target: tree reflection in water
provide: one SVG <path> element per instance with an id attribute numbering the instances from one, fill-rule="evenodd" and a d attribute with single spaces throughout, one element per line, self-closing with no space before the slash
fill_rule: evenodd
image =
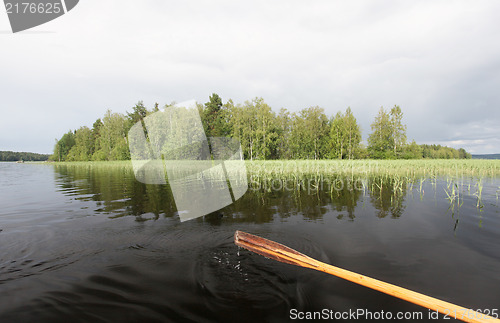
<path id="1" fill-rule="evenodd" d="M 427 178 L 409 178 L 393 175 L 370 176 L 318 175 L 293 176 L 268 178 L 251 175 L 249 179 L 249 189 L 244 196 L 231 205 L 194 221 L 205 221 L 216 225 L 224 222 L 237 223 L 266 223 L 285 220 L 293 216 L 301 216 L 304 221 L 321 221 L 325 215 L 334 212 L 337 219 L 352 221 L 356 220 L 356 209 L 367 200 L 376 210 L 375 216 L 379 218 L 389 217 L 396 219 L 402 217 L 405 211 L 406 199 L 411 191 L 417 191 L 421 198 L 424 192 L 422 185 Z M 130 167 L 93 167 L 89 165 L 65 165 L 55 165 L 56 182 L 60 191 L 64 194 L 74 196 L 74 200 L 95 202 L 91 215 L 105 214 L 112 218 L 127 216 L 135 216 L 137 221 L 155 220 L 161 218 L 176 218 L 178 214 L 169 185 L 152 185 L 140 183 L 136 180 Z M 435 178 L 432 187 L 438 192 L 441 188 L 437 187 Z M 476 193 L 468 192 L 471 196 Z"/>

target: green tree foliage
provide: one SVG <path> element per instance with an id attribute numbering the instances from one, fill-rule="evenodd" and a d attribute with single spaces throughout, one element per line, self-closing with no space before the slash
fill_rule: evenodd
<path id="1" fill-rule="evenodd" d="M 75 137 L 75 144 L 70 150 L 67 155 L 66 160 L 71 161 L 87 161 L 91 158 L 94 145 L 92 131 L 88 127 L 84 126 L 75 131 L 74 139 Z"/>
<path id="2" fill-rule="evenodd" d="M 102 122 L 103 124 L 100 130 L 100 135 L 96 144 L 96 148 L 97 148 L 92 157 L 93 160 L 125 160 L 130 158 L 127 140 L 127 131 L 129 128 L 128 123 L 124 115 L 117 113 L 113 113 L 109 109 L 105 115 Z"/>
<path id="3" fill-rule="evenodd" d="M 177 107 L 169 112 L 157 115 L 153 118 L 148 120 L 148 133 L 149 141 L 154 151 L 159 151 L 164 158 L 173 159 L 191 159 L 198 156 L 203 153 L 203 146 L 201 143 L 206 137 L 202 128 L 198 131 L 188 132 L 182 131 L 185 129 L 198 129 L 195 127 L 199 126 L 199 115 L 197 111 L 183 107 Z"/>
<path id="4" fill-rule="evenodd" d="M 277 136 L 276 145 L 276 149 L 274 158 L 279 159 L 288 159 L 292 158 L 292 153 L 290 148 L 291 140 L 292 120 L 292 116 L 288 110 L 284 108 L 281 108 L 279 113 L 276 118 L 276 132 Z"/>
<path id="5" fill-rule="evenodd" d="M 233 132 L 233 115 L 236 111 L 237 108 L 234 103 L 230 98 L 223 106 L 221 110 L 223 112 L 221 116 L 222 117 L 223 129 L 221 136 L 231 137 Z"/>
<path id="6" fill-rule="evenodd" d="M 230 135 L 230 124 L 228 123 L 229 113 L 227 106 L 223 105 L 222 100 L 219 95 L 213 93 L 209 98 L 209 102 L 205 103 L 204 109 L 202 111 L 201 115 L 202 123 L 204 127 L 206 136 L 209 137 L 222 137 Z"/>
<path id="7" fill-rule="evenodd" d="M 397 104 L 390 110 L 390 128 L 392 132 L 392 147 L 393 145 L 394 156 L 398 156 L 403 149 L 406 144 L 406 126 L 402 122 L 403 114 L 401 109 Z"/>
<path id="8" fill-rule="evenodd" d="M 103 126 L 102 120 L 99 117 L 94 123 L 91 131 L 92 135 L 92 147 L 90 155 L 92 157 L 95 152 L 97 143 L 101 133 L 101 129 Z"/>
<path id="9" fill-rule="evenodd" d="M 368 150 L 371 157 L 378 159 L 394 158 L 393 152 L 392 139 L 392 131 L 390 125 L 390 117 L 388 113 L 381 107 L 378 114 L 375 119 L 371 126 L 372 133 L 369 135 L 368 142 Z"/>
<path id="10" fill-rule="evenodd" d="M 220 96 L 214 93 L 205 104 L 198 104 L 198 110 L 207 137 L 232 137 L 240 140 L 245 159 L 315 159 L 332 158 L 336 159 L 379 158 L 387 159 L 398 158 L 412 159 L 419 158 L 472 158 L 464 149 L 455 149 L 438 145 L 419 145 L 414 141 L 406 143 L 406 126 L 402 123 L 403 113 L 400 107 L 396 105 L 388 112 L 382 106 L 372 125 L 366 149 L 361 142 L 361 130 L 350 107 L 329 119 L 322 108 L 315 106 L 292 113 L 283 107 L 277 115 L 262 98 L 255 98 L 242 104 L 236 104 L 230 99 L 224 105 Z M 84 126 L 75 131 L 69 131 L 56 141 L 51 159 L 56 161 L 91 160 L 121 160 L 130 159 L 127 134 L 131 127 L 152 113 L 160 111 L 157 103 L 149 111 L 140 100 L 130 111 L 124 114 L 107 111 L 103 118 L 95 121 L 91 129 Z M 187 140 L 180 134 L 172 133 L 170 140 L 162 140 L 164 146 L 156 148 L 160 151 L 172 151 L 170 144 L 179 146 Z M 0 160 L 20 160 L 10 154 L 2 154 Z M 190 153 L 179 149 L 180 158 Z M 158 127 L 158 131 L 162 132 L 164 128 Z M 156 137 L 161 138 L 162 134 L 158 133 Z"/>
<path id="11" fill-rule="evenodd" d="M 127 117 L 129 122 L 129 128 L 136 123 L 142 120 L 147 116 L 148 112 L 147 108 L 144 105 L 142 101 L 140 101 L 132 108 L 132 112 L 127 113 Z"/>
<path id="12" fill-rule="evenodd" d="M 339 110 L 331 122 L 330 133 L 330 157 L 333 158 L 342 159 L 345 154 L 345 130 L 344 117 L 343 115 Z"/>
<path id="13" fill-rule="evenodd" d="M 406 126 L 402 122 L 403 114 L 401 108 L 396 105 L 387 113 L 382 106 L 379 111 L 379 112 L 371 126 L 372 132 L 369 136 L 368 141 L 368 149 L 371 157 L 378 159 L 392 159 L 400 157 L 406 144 Z"/>
<path id="14" fill-rule="evenodd" d="M 60 140 L 56 141 L 56 142 L 53 155 L 52 154 L 51 159 L 59 161 L 66 161 L 68 156 L 68 154 L 71 149 L 75 144 L 75 135 L 71 130 L 64 134 L 63 136 Z"/>
<path id="15" fill-rule="evenodd" d="M 257 120 L 256 125 L 256 131 L 255 135 L 256 141 L 256 159 L 269 159 L 275 154 L 276 148 L 276 143 L 278 135 L 276 124 L 276 116 L 269 105 L 265 103 L 262 98 L 255 98 L 252 102 L 253 106 L 252 110 L 255 110 L 255 116 Z"/>
<path id="16" fill-rule="evenodd" d="M 349 106 L 346 110 L 345 114 L 338 112 L 331 122 L 330 131 L 330 139 L 329 143 L 330 151 L 330 158 L 346 159 L 344 158 L 350 159 L 359 158 L 361 154 L 361 149 L 360 145 L 361 141 L 361 130 Z"/>
<path id="17" fill-rule="evenodd" d="M 344 117 L 345 126 L 347 135 L 346 134 L 347 148 L 347 158 L 350 159 L 358 158 L 360 154 L 360 145 L 362 137 L 361 134 L 361 128 L 358 124 L 356 119 L 353 114 L 349 106 L 346 110 Z"/>
<path id="18" fill-rule="evenodd" d="M 245 157 L 251 160 L 256 159 L 269 159 L 276 154 L 278 131 L 275 114 L 262 98 L 256 98 L 251 101 L 246 101 L 243 106 L 232 107 L 231 109 L 232 137 L 240 140 Z"/>
<path id="19" fill-rule="evenodd" d="M 463 148 L 460 148 L 458 149 L 459 153 L 459 159 L 471 159 L 472 157 L 472 155 L 470 153 L 466 152 L 467 151 Z"/>
<path id="20" fill-rule="evenodd" d="M 419 159 L 423 158 L 423 147 L 419 145 L 414 141 L 416 140 L 412 140 L 412 142 L 404 147 L 403 154 L 402 152 L 401 157 L 404 159 Z"/>
<path id="21" fill-rule="evenodd" d="M 324 109 L 316 106 L 301 110 L 298 114 L 293 114 L 292 121 L 292 128 L 290 136 L 290 140 L 292 152 L 292 158 L 303 159 L 320 159 L 325 158 L 329 155 L 328 151 L 329 131 L 329 124 L 328 119 L 324 112 Z"/>
<path id="22" fill-rule="evenodd" d="M 254 155 L 255 138 L 254 133 L 255 127 L 256 129 L 255 119 L 251 117 L 254 115 L 253 106 L 247 104 L 244 106 L 233 106 L 231 109 L 232 137 L 237 139 L 240 141 L 244 155 L 246 159 L 253 159 Z"/>
<path id="23" fill-rule="evenodd" d="M 463 148 L 457 149 L 452 148 L 439 145 L 429 145 L 425 144 L 421 145 L 422 149 L 422 157 L 432 159 L 470 159 L 472 154 L 467 153 Z"/>

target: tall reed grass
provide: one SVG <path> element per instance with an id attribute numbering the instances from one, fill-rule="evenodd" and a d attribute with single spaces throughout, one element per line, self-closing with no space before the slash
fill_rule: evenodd
<path id="1" fill-rule="evenodd" d="M 292 175 L 364 175 L 388 175 L 392 176 L 396 175 L 408 178 L 417 177 L 424 177 L 428 178 L 441 177 L 493 177 L 500 176 L 500 160 L 279 160 L 275 161 L 246 161 L 247 168 L 250 174 L 284 177 Z"/>
<path id="2" fill-rule="evenodd" d="M 421 178 L 434 179 L 438 177 L 450 178 L 477 178 L 500 177 L 500 160 L 270 160 L 268 161 L 246 161 L 245 164 L 249 175 L 262 176 L 266 178 L 290 178 L 306 176 L 387 176 L 414 181 Z M 46 163 L 58 166 L 104 168 L 115 168 L 132 169 L 132 161 L 106 161 L 102 162 L 64 162 Z M 186 165 L 193 165 L 192 160 Z M 183 168 L 183 164 L 179 163 L 179 167 Z"/>

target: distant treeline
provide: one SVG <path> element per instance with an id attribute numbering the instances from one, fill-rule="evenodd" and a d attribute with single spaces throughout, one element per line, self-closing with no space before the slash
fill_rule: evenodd
<path id="1" fill-rule="evenodd" d="M 472 154 L 472 159 L 500 159 L 500 154 L 474 154 L 473 156 Z"/>
<path id="2" fill-rule="evenodd" d="M 432 159 L 471 159 L 471 155 L 462 148 L 456 149 L 444 146 L 438 145 L 432 144 L 434 145 L 428 145 L 424 144 L 420 146 L 422 150 L 422 157 Z"/>
<path id="3" fill-rule="evenodd" d="M 388 111 L 381 107 L 371 126 L 371 132 L 367 140 L 368 146 L 362 145 L 361 128 L 349 107 L 343 112 L 339 111 L 333 116 L 327 116 L 322 108 L 317 106 L 306 108 L 294 114 L 283 107 L 277 114 L 261 97 L 236 105 L 231 99 L 223 105 L 221 97 L 213 93 L 206 104 L 197 104 L 203 126 L 207 137 L 231 137 L 240 140 L 245 158 L 250 160 L 287 159 L 355 159 L 372 158 L 377 159 L 472 158 L 464 149 L 457 149 L 435 145 L 417 145 L 415 141 L 407 142 L 406 127 L 402 122 L 403 113 L 400 107 L 396 105 Z M 83 126 L 76 130 L 67 132 L 56 142 L 51 160 L 59 161 L 116 160 L 125 160 L 130 159 L 127 134 L 132 126 L 150 114 L 160 111 L 157 103 L 150 111 L 140 101 L 126 114 L 112 113 L 109 109 L 102 119 L 97 119 L 91 128 Z"/>
<path id="4" fill-rule="evenodd" d="M 0 151 L 0 161 L 44 161 L 48 160 L 49 156 L 48 154 L 42 154 L 26 152 Z"/>

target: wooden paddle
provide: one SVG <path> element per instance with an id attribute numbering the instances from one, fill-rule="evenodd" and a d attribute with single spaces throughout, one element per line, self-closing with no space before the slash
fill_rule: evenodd
<path id="1" fill-rule="evenodd" d="M 313 269 L 327 273 L 399 298 L 441 313 L 446 315 L 450 318 L 455 318 L 467 322 L 500 322 L 500 320 L 482 313 L 431 297 L 394 285 L 359 274 L 320 262 L 282 244 L 257 236 L 240 231 L 236 231 L 234 236 L 235 244 L 256 253 L 281 262 Z"/>

